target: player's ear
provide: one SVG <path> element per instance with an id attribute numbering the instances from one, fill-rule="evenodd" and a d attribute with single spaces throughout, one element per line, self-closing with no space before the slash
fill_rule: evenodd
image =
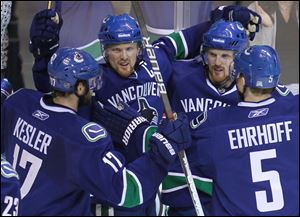
<path id="1" fill-rule="evenodd" d="M 87 86 L 83 83 L 85 82 L 79 81 L 76 86 L 76 90 L 75 90 L 78 96 L 82 96 L 86 94 L 87 90 Z"/>
<path id="2" fill-rule="evenodd" d="M 244 76 L 240 73 L 239 73 L 236 80 L 236 84 L 238 89 L 243 89 L 243 88 L 245 85 L 245 81 Z"/>

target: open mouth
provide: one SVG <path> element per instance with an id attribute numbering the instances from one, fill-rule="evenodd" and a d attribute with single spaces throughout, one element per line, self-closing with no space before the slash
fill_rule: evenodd
<path id="1" fill-rule="evenodd" d="M 214 67 L 214 71 L 217 73 L 220 73 L 224 71 L 224 70 L 225 69 L 221 68 Z"/>
<path id="2" fill-rule="evenodd" d="M 119 63 L 120 66 L 125 67 L 129 65 L 129 63 Z"/>

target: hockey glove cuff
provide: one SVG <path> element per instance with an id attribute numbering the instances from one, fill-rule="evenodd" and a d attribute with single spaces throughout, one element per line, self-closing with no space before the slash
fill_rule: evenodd
<path id="1" fill-rule="evenodd" d="M 156 161 L 162 165 L 167 166 L 171 164 L 175 160 L 176 154 L 180 151 L 188 148 L 191 144 L 192 139 L 191 138 L 191 134 L 189 128 L 189 124 L 187 116 L 183 113 L 179 113 L 177 120 L 168 120 L 164 119 L 158 127 L 157 133 L 154 133 L 151 138 L 150 143 L 151 148 L 152 152 L 156 157 Z"/>

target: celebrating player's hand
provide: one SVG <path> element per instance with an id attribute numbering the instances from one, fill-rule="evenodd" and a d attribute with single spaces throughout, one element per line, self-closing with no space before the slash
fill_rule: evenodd
<path id="1" fill-rule="evenodd" d="M 98 101 L 93 104 L 92 120 L 96 122 L 105 127 L 108 132 L 110 132 L 112 139 L 115 143 L 127 146 L 131 137 L 135 132 L 137 130 L 141 129 L 142 126 L 147 127 L 151 124 L 134 109 L 127 104 L 123 102 L 118 103 L 118 107 L 116 108 L 113 106 L 105 106 L 103 105 Z"/>
<path id="2" fill-rule="evenodd" d="M 49 9 L 45 9 L 36 14 L 33 19 L 30 29 L 30 43 L 29 47 L 30 51 L 34 56 L 36 58 L 51 57 L 54 52 L 56 51 L 59 46 L 59 33 L 63 23 L 62 17 L 53 10 Z M 58 17 L 58 20 L 53 19 Z"/>
<path id="3" fill-rule="evenodd" d="M 249 38 L 252 41 L 254 39 L 255 35 L 259 30 L 259 26 L 261 23 L 261 16 L 255 12 L 243 6 L 232 5 L 230 6 L 221 6 L 212 11 L 211 10 L 210 17 L 212 22 L 214 22 L 220 19 L 222 19 L 232 21 L 239 21 L 244 27 L 245 28 Z"/>
<path id="4" fill-rule="evenodd" d="M 150 144 L 152 151 L 156 154 L 160 156 L 158 159 L 162 164 L 171 163 L 175 158 L 177 153 L 182 150 L 187 149 L 191 144 L 192 139 L 191 138 L 191 134 L 189 128 L 189 124 L 187 116 L 183 113 L 179 113 L 176 120 L 170 120 L 164 119 L 158 127 L 157 133 L 153 134 L 150 140 Z"/>

